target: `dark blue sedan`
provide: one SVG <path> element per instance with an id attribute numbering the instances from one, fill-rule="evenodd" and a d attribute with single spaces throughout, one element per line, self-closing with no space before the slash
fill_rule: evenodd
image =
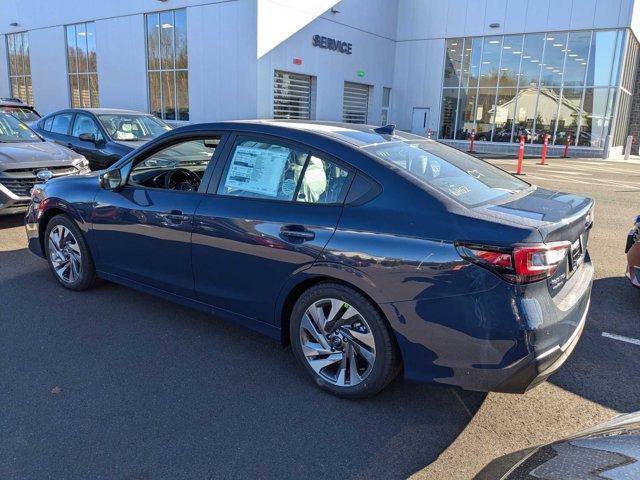
<path id="1" fill-rule="evenodd" d="M 594 206 L 592 199 L 540 189 L 482 161 L 431 140 L 383 127 L 307 122 L 252 121 L 194 125 L 173 130 L 126 156 L 103 173 L 56 179 L 34 189 L 26 223 L 30 250 L 47 259 L 54 276 L 66 289 L 88 290 L 100 277 L 224 317 L 291 345 L 295 356 L 317 385 L 343 397 L 363 397 L 379 392 L 402 370 L 407 380 L 455 385 L 472 390 L 522 392 L 545 379 L 567 359 L 584 328 L 594 271 L 587 248 Z"/>
<path id="2" fill-rule="evenodd" d="M 87 159 L 92 170 L 97 170 L 106 168 L 136 148 L 172 129 L 172 127 L 163 121 L 150 114 L 128 110 L 99 108 L 91 109 L 79 109 L 75 108 L 58 111 L 47 116 L 32 124 L 32 128 L 43 137 L 73 150 L 81 154 Z"/>

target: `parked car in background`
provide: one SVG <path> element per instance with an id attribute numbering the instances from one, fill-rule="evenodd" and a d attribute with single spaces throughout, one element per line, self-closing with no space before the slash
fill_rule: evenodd
<path id="1" fill-rule="evenodd" d="M 38 121 L 41 117 L 34 107 L 23 102 L 17 98 L 0 98 L 0 112 L 11 114 L 26 124 L 30 125 Z"/>
<path id="2" fill-rule="evenodd" d="M 640 288 L 640 215 L 635 218 L 634 225 L 627 237 L 625 252 L 627 256 L 628 267 L 626 273 L 626 275 L 633 285 Z"/>
<path id="3" fill-rule="evenodd" d="M 609 421 L 560 441 L 508 454 L 494 460 L 476 476 L 474 480 L 517 480 L 596 479 L 640 479 L 640 412 L 616 416 Z"/>
<path id="4" fill-rule="evenodd" d="M 55 143 L 46 141 L 40 137 L 25 124 L 10 114 L 0 112 L 0 215 L 14 214 L 26 211 L 30 198 L 31 189 L 37 183 L 53 177 L 89 172 L 87 160 L 81 155 Z"/>
<path id="5" fill-rule="evenodd" d="M 36 132 L 48 139 L 65 146 L 85 156 L 89 162 L 92 170 L 104 169 L 112 164 L 131 151 L 162 134 L 172 129 L 170 125 L 152 115 L 140 112 L 125 110 L 96 108 L 98 109 L 68 109 L 59 111 L 46 116 L 38 121 L 35 127 Z"/>
<path id="6" fill-rule="evenodd" d="M 386 127 L 314 122 L 256 121 L 195 125 L 179 128 L 132 152 L 106 171 L 77 178 L 55 179 L 36 189 L 25 221 L 30 250 L 48 260 L 53 276 L 67 289 L 86 290 L 100 277 L 213 313 L 291 344 L 294 355 L 316 385 L 343 397 L 368 397 L 385 387 L 401 370 L 408 380 L 446 384 L 474 390 L 522 392 L 543 380 L 560 367 L 574 349 L 584 327 L 590 299 L 593 269 L 587 247 L 593 207 L 592 199 L 538 188 L 485 162 L 437 142 Z"/>

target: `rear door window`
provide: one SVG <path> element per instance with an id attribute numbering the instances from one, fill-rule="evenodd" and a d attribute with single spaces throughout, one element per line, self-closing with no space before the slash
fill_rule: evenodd
<path id="1" fill-rule="evenodd" d="M 324 160 L 314 155 L 310 155 L 306 164 L 296 197 L 297 202 L 315 203 L 324 204 L 333 204 L 341 202 L 343 193 L 351 178 L 351 173 L 343 168 L 332 162 Z"/>
<path id="2" fill-rule="evenodd" d="M 424 184 L 467 206 L 472 206 L 492 201 L 528 188 L 529 184 L 490 164 L 451 147 L 432 141 L 398 141 L 382 143 L 363 148 L 382 160 L 400 168 Z"/>
<path id="3" fill-rule="evenodd" d="M 70 125 L 73 113 L 65 113 L 59 114 L 54 116 L 50 131 L 53 133 L 64 135 L 68 135 Z"/>

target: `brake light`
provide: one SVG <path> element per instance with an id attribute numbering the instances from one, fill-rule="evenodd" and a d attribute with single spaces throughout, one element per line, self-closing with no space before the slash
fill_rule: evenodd
<path id="1" fill-rule="evenodd" d="M 460 255 L 467 260 L 489 269 L 500 275 L 509 281 L 516 283 L 528 283 L 544 279 L 553 275 L 561 262 L 565 259 L 571 246 L 570 242 L 557 242 L 548 244 L 522 245 L 511 247 L 499 247 L 473 244 L 457 243 L 456 246 Z"/>

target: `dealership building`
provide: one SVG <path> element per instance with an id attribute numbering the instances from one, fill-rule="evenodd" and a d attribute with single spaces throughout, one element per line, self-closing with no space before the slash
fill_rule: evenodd
<path id="1" fill-rule="evenodd" d="M 394 125 L 466 149 L 472 134 L 478 151 L 513 153 L 522 138 L 529 153 L 537 153 L 546 137 L 553 152 L 569 144 L 573 155 L 597 157 L 621 155 L 629 136 L 640 136 L 640 104 L 637 78 L 640 24 L 640 0 L 313 0 L 112 0 L 105 2 L 78 0 L 4 0 L 0 5 L 0 97 L 17 97 L 33 104 L 43 114 L 70 107 L 108 107 L 146 111 L 174 123 L 256 118 L 294 118 Z M 638 144 L 634 142 L 631 151 L 638 154 Z"/>

